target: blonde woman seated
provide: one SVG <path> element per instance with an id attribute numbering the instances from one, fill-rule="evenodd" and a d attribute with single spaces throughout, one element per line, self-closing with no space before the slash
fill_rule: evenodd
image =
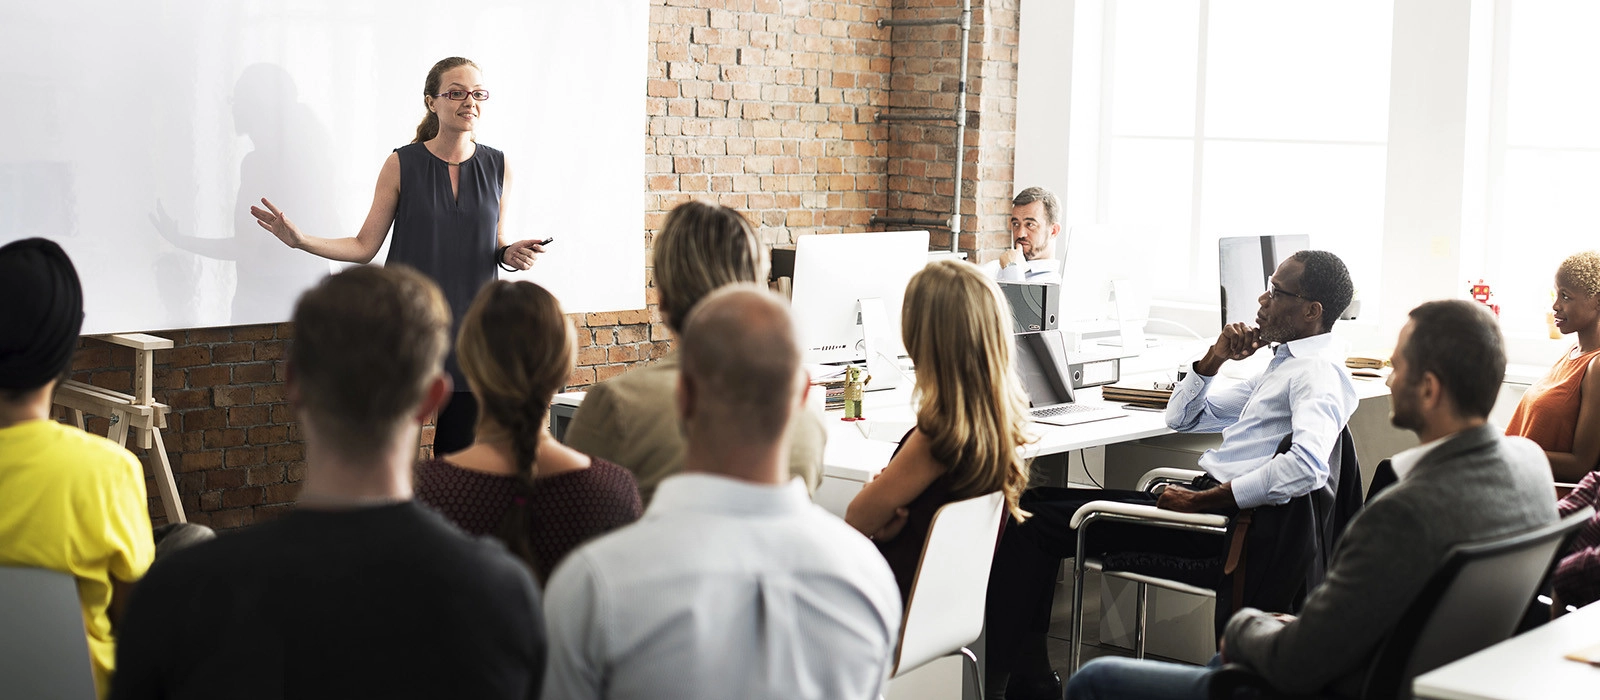
<path id="1" fill-rule="evenodd" d="M 1530 387 L 1522 397 L 1507 427 L 1506 434 L 1529 438 L 1546 451 L 1556 482 L 1580 482 L 1600 462 L 1600 253 L 1589 251 L 1570 256 L 1559 265 L 1555 278 L 1556 298 L 1552 308 L 1557 328 L 1563 335 L 1576 334 L 1576 340 L 1546 376 Z"/>
<path id="2" fill-rule="evenodd" d="M 917 426 L 902 439 L 888 466 L 856 496 L 847 509 L 846 522 L 873 539 L 889 563 L 905 601 L 909 592 L 933 515 L 944 504 L 1002 490 L 1012 516 L 1020 521 L 1028 516 L 1017 505 L 1029 479 L 1028 466 L 1017 449 L 1029 440 L 1026 398 L 1012 364 L 1011 316 L 996 284 L 977 267 L 966 262 L 940 261 L 930 264 L 911 279 L 904 296 L 902 316 L 903 342 L 916 367 L 915 381 Z"/>
<path id="3" fill-rule="evenodd" d="M 628 471 L 612 463 L 583 454 L 552 439 L 545 429 L 550 401 L 572 375 L 575 351 L 574 330 L 554 296 L 532 282 L 496 281 L 482 288 L 463 319 L 456 346 L 461 368 L 480 407 L 474 442 L 462 451 L 416 465 L 414 496 L 471 534 L 497 536 L 532 567 L 541 586 L 564 557 L 583 542 L 639 519 L 642 508 L 635 481 Z"/>

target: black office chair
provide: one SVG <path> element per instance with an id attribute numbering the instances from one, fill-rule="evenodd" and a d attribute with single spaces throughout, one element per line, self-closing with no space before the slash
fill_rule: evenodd
<path id="1" fill-rule="evenodd" d="M 1365 677 L 1360 697 L 1366 700 L 1409 698 L 1414 677 L 1510 638 L 1548 569 L 1578 530 L 1594 513 L 1589 507 L 1562 520 L 1531 531 L 1455 547 L 1380 645 Z M 1269 687 L 1261 677 L 1240 664 L 1227 664 L 1212 677 L 1210 695 L 1213 700 L 1236 700 L 1240 698 L 1315 698 L 1324 696 L 1281 693 Z"/>

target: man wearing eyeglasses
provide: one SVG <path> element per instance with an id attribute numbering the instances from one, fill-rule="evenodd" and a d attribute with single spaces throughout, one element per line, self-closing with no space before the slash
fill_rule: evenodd
<path id="1" fill-rule="evenodd" d="M 1158 506 L 1185 513 L 1280 504 L 1321 487 L 1329 477 L 1328 457 L 1358 403 L 1352 382 L 1344 368 L 1345 344 L 1329 332 L 1354 293 L 1347 269 L 1338 257 L 1326 251 L 1299 251 L 1281 264 L 1269 281 L 1269 290 L 1261 296 L 1255 327 L 1242 323 L 1228 324 L 1215 343 L 1174 390 L 1166 411 L 1167 426 L 1181 432 L 1223 432 L 1223 444 L 1201 456 L 1198 465 L 1221 484 L 1201 491 L 1172 487 L 1162 493 Z M 1275 345 L 1272 361 L 1264 372 L 1249 380 L 1212 392 L 1210 383 L 1225 362 L 1244 360 L 1268 344 Z M 1290 452 L 1275 456 L 1277 445 L 1285 434 L 1294 434 Z"/>
<path id="2" fill-rule="evenodd" d="M 1231 323 L 1177 385 L 1165 410 L 1168 427 L 1180 432 L 1222 432 L 1222 446 L 1204 452 L 1197 464 L 1208 475 L 1189 488 L 1170 486 L 1153 503 L 1161 508 L 1182 512 L 1229 512 L 1283 504 L 1324 487 L 1330 479 L 1330 457 L 1359 401 L 1344 365 L 1345 344 L 1329 332 L 1353 297 L 1353 284 L 1343 261 L 1328 251 L 1300 251 L 1283 262 L 1269 280 L 1269 290 L 1260 296 L 1256 324 Z M 1140 492 L 1081 489 L 1035 488 L 1023 494 L 1022 505 L 1034 517 L 1005 530 L 990 587 L 990 629 L 1017 635 L 1009 698 L 1060 695 L 1060 686 L 1045 654 L 1045 636 L 1059 559 L 1076 556 L 1076 533 L 1070 522 L 1078 507 L 1089 500 L 1113 500 L 1150 504 L 1151 496 Z M 1159 552 L 1163 566 L 1193 565 L 1197 577 L 1209 581 L 1216 573 L 1196 573 L 1221 561 L 1220 537 L 1111 524 L 1092 532 L 1089 544 L 1097 552 Z M 1264 371 L 1246 381 L 1214 387 L 1213 380 L 1226 361 L 1242 361 L 1271 344 L 1273 357 Z M 1276 450 L 1285 435 L 1292 435 L 1290 450 L 1280 455 Z M 1219 612 L 1225 617 L 1231 596 L 1219 596 Z M 990 675 L 991 686 L 1005 687 L 1006 679 Z M 1006 671 L 1003 662 L 990 668 Z"/>

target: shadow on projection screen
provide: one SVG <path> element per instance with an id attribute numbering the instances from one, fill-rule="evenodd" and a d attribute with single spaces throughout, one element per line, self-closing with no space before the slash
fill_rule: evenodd
<path id="1" fill-rule="evenodd" d="M 379 168 L 392 150 L 411 141 L 423 113 L 422 85 L 427 71 L 438 59 L 459 54 L 477 62 L 494 97 L 485 104 L 477 139 L 504 151 L 514 178 L 505 200 L 510 238 L 557 238 L 531 271 L 501 276 L 533 280 L 551 289 L 570 313 L 644 308 L 643 149 L 648 3 L 644 0 L 461 0 L 440 14 L 438 4 L 407 0 L 337 3 L 162 1 L 65 0 L 5 10 L 0 25 L 0 79 L 27 98 L 27 108 L 0 111 L 0 127 L 21 138 L 0 155 L 0 243 L 36 235 L 58 240 L 73 258 L 85 285 L 85 334 L 269 323 L 287 320 L 298 295 L 330 271 L 346 266 L 288 248 L 256 225 L 247 208 L 262 197 L 271 198 L 308 236 L 354 236 L 368 213 Z"/>

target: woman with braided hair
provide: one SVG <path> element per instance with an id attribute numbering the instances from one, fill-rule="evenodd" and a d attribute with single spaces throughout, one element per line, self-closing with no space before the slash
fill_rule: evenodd
<path id="1" fill-rule="evenodd" d="M 415 471 L 415 496 L 470 533 L 496 535 L 529 564 L 542 584 L 564 556 L 586 540 L 638 519 L 643 509 L 633 475 L 615 464 L 585 455 L 554 440 L 545 429 L 551 397 L 564 386 L 573 371 L 575 351 L 574 330 L 554 296 L 535 283 L 495 281 L 482 288 L 463 319 L 456 344 L 460 365 L 479 406 L 475 441 L 464 450 L 418 464 Z"/>

